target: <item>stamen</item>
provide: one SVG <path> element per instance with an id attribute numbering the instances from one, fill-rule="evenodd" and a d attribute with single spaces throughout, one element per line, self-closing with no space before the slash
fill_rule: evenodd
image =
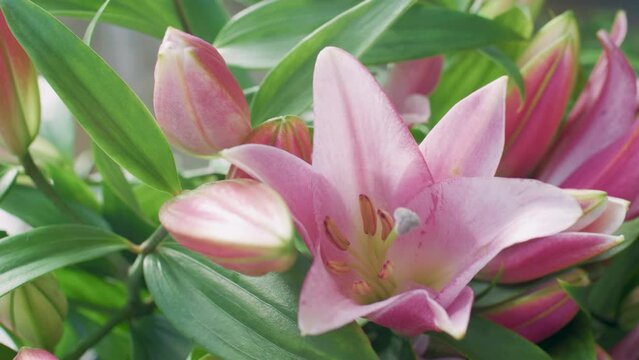
<path id="1" fill-rule="evenodd" d="M 340 261 L 336 261 L 328 260 L 326 264 L 329 269 L 334 273 L 338 275 L 340 275 L 346 273 L 350 271 L 350 268 L 346 262 Z"/>
<path id="2" fill-rule="evenodd" d="M 349 248 L 350 244 L 348 240 L 340 231 L 337 226 L 329 216 L 327 216 L 324 221 L 324 226 L 329 239 L 339 250 L 345 251 Z"/>
<path id="3" fill-rule="evenodd" d="M 353 283 L 352 287 L 354 292 L 362 297 L 371 293 L 371 288 L 367 282 L 363 280 L 358 280 Z"/>
<path id="4" fill-rule="evenodd" d="M 387 279 L 392 275 L 394 268 L 393 264 L 390 260 L 386 260 L 383 264 L 380 270 L 377 275 L 379 279 L 383 280 Z"/>
<path id="5" fill-rule="evenodd" d="M 372 236 L 376 234 L 377 219 L 375 213 L 375 208 L 370 199 L 366 195 L 360 194 L 359 199 L 360 210 L 363 224 L 364 233 Z"/>
<path id="6" fill-rule="evenodd" d="M 399 235 L 405 234 L 409 232 L 420 225 L 421 221 L 419 217 L 416 213 L 409 209 L 400 207 L 394 211 L 394 216 L 396 223 L 396 230 Z"/>
<path id="7" fill-rule="evenodd" d="M 382 240 L 386 240 L 393 229 L 394 225 L 394 221 L 391 215 L 387 212 L 381 209 L 378 209 L 377 212 L 378 215 L 382 226 L 382 231 L 381 236 Z"/>

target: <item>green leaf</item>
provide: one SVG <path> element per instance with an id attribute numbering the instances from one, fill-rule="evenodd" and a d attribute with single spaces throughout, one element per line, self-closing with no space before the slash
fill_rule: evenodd
<path id="1" fill-rule="evenodd" d="M 224 57 L 225 61 L 232 65 L 247 68 L 270 68 L 274 66 L 299 42 L 305 37 L 320 26 L 342 12 L 357 4 L 359 0 L 271 0 L 261 2 L 237 14 L 220 32 L 215 40 L 214 44 Z"/>
<path id="2" fill-rule="evenodd" d="M 16 356 L 17 352 L 3 344 L 0 343 L 0 359 L 12 359 Z"/>
<path id="3" fill-rule="evenodd" d="M 102 20 L 158 37 L 162 37 L 168 25 L 182 30 L 181 23 L 173 1 L 174 0 L 112 0 L 102 17 Z M 91 19 L 105 0 L 32 0 L 37 4 L 53 14 L 59 16 L 70 16 Z"/>
<path id="4" fill-rule="evenodd" d="M 192 343 L 176 330 L 173 327 L 164 317 L 157 315 L 152 315 L 137 319 L 131 323 L 131 335 L 133 343 L 133 360 L 164 360 L 185 359 L 189 354 L 192 347 Z"/>
<path id="5" fill-rule="evenodd" d="M 114 311 L 121 308 L 125 305 L 127 298 L 127 293 L 126 288 L 123 283 L 110 278 L 104 278 L 90 273 L 86 271 L 72 268 L 62 268 L 55 271 L 54 275 L 61 288 L 71 303 L 86 307 L 103 310 Z"/>
<path id="6" fill-rule="evenodd" d="M 129 246 L 128 241 L 112 233 L 99 229 L 83 225 L 58 225 L 54 226 L 38 228 L 25 233 L 0 239 L 0 296 L 27 282 L 49 272 L 62 267 L 100 257 L 113 252 L 125 249 Z"/>
<path id="7" fill-rule="evenodd" d="M 145 279 L 154 298 L 159 307 L 176 328 L 217 357 L 232 359 L 288 359 L 295 358 L 318 359 L 376 359 L 375 355 L 367 339 L 359 327 L 354 324 L 320 336 L 301 336 L 297 326 L 298 296 L 306 267 L 299 263 L 297 267 L 284 274 L 270 274 L 259 278 L 243 276 L 213 264 L 205 258 L 182 248 L 160 247 L 158 253 L 151 254 L 145 259 L 144 268 Z M 189 301 L 182 301 L 187 293 Z"/>
<path id="8" fill-rule="evenodd" d="M 119 164 L 148 185 L 175 194 L 181 190 L 171 150 L 149 111 L 137 96 L 115 72 L 90 48 L 61 23 L 41 8 L 26 0 L 1 0 L 0 4 L 13 33 L 23 46 L 39 70 L 47 79 L 95 143 Z"/>
<path id="9" fill-rule="evenodd" d="M 96 167 L 100 173 L 105 184 L 112 192 L 116 196 L 132 210 L 135 211 L 140 211 L 140 208 L 134 194 L 130 184 L 126 179 L 119 166 L 98 147 L 94 145 L 93 148 L 93 155 Z"/>
<path id="10" fill-rule="evenodd" d="M 252 102 L 252 121 L 255 125 L 275 116 L 290 114 L 298 115 L 305 111 L 311 103 L 311 87 L 313 67 L 317 56 L 321 49 L 330 45 L 340 47 L 356 56 L 361 56 L 385 30 L 413 4 L 413 0 L 367 0 L 343 13 L 323 25 L 302 41 L 274 68 L 266 76 Z"/>
<path id="11" fill-rule="evenodd" d="M 451 346 L 465 356 L 472 360 L 516 359 L 536 360 L 538 359 L 549 360 L 552 358 L 536 345 L 523 338 L 517 334 L 501 326 L 491 322 L 479 316 L 471 316 L 471 319 L 466 336 L 462 340 L 457 340 L 445 334 L 441 333 L 431 334 L 431 336 L 444 342 Z"/>
<path id="12" fill-rule="evenodd" d="M 397 20 L 395 24 L 378 39 L 370 49 L 366 51 L 362 57 L 362 61 L 367 64 L 380 64 L 420 58 L 457 50 L 477 48 L 502 42 L 517 40 L 522 38 L 516 33 L 497 22 L 475 15 L 424 4 L 418 3 Z"/>
<path id="13" fill-rule="evenodd" d="M 4 197 L 9 191 L 15 183 L 16 179 L 18 175 L 18 171 L 17 168 L 7 168 L 2 170 L 0 174 L 0 203 Z"/>
<path id="14" fill-rule="evenodd" d="M 70 165 L 63 166 L 52 164 L 47 164 L 46 168 L 48 173 L 53 181 L 53 186 L 59 195 L 68 202 L 74 202 L 94 211 L 99 211 L 99 204 L 90 188 L 74 171 Z"/>
<path id="15" fill-rule="evenodd" d="M 502 68 L 509 77 L 515 83 L 519 90 L 521 98 L 525 100 L 525 85 L 523 77 L 519 69 L 515 63 L 511 60 L 499 49 L 495 47 L 487 47 L 479 50 L 481 54 L 487 57 L 495 63 Z"/>
<path id="16" fill-rule="evenodd" d="M 224 8 L 221 0 L 173 0 L 178 8 L 178 13 L 183 16 L 183 26 L 186 31 L 211 43 L 216 37 L 221 28 L 225 25 L 228 20 L 228 14 Z"/>
<path id="17" fill-rule="evenodd" d="M 145 216 L 156 224 L 159 224 L 158 214 L 161 207 L 164 203 L 171 199 L 171 197 L 168 193 L 161 192 L 145 185 L 141 185 L 134 189 L 135 194 L 142 211 Z"/>
<path id="18" fill-rule="evenodd" d="M 548 352 L 554 360 L 593 360 L 597 359 L 595 346 L 596 346 L 593 334 L 592 335 L 590 320 L 588 316 L 581 311 L 570 323 L 559 332 L 539 345 Z"/>

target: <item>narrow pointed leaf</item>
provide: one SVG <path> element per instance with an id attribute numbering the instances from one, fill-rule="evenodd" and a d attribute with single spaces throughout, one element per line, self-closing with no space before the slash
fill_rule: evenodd
<path id="1" fill-rule="evenodd" d="M 15 36 L 25 48 L 38 69 L 46 78 L 96 144 L 118 163 L 145 183 L 167 192 L 176 193 L 181 190 L 171 150 L 149 111 L 137 96 L 115 72 L 90 48 L 61 23 L 41 8 L 26 0 L 1 0 L 0 5 Z"/>
<path id="2" fill-rule="evenodd" d="M 58 226 L 43 227 L 21 234 L 0 239 L 0 296 L 31 280 L 56 269 L 73 264 L 97 258 L 104 255 L 127 248 L 129 244 L 126 240 L 112 233 L 99 229 L 82 225 L 56 225 Z"/>
<path id="3" fill-rule="evenodd" d="M 259 278 L 243 276 L 215 265 L 202 257 L 184 250 L 167 246 L 146 258 L 144 265 L 145 278 L 156 303 L 176 329 L 202 346 L 217 358 L 240 359 L 376 359 L 368 340 L 359 327 L 353 324 L 336 331 L 319 336 L 301 336 L 297 326 L 297 300 L 305 267 L 300 265 L 285 274 L 270 274 Z M 189 302 L 183 302 L 184 294 L 189 294 Z"/>

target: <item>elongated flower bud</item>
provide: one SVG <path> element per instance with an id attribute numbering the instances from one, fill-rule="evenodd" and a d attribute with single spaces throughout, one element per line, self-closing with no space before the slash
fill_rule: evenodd
<path id="1" fill-rule="evenodd" d="M 58 360 L 55 356 L 45 350 L 33 348 L 24 347 L 20 349 L 14 360 Z"/>
<path id="2" fill-rule="evenodd" d="M 518 60 L 525 82 L 525 102 L 521 102 L 519 91 L 514 86 L 507 98 L 506 117 L 506 143 L 502 160 L 498 171 L 498 175 L 510 177 L 524 177 L 530 174 L 537 166 L 550 147 L 559 126 L 573 89 L 578 69 L 579 36 L 576 22 L 572 13 L 568 12 L 555 18 L 542 28 Z"/>
<path id="3" fill-rule="evenodd" d="M 40 104 L 36 70 L 25 52 L 13 36 L 0 10 L 0 139 L 3 146 L 13 155 L 19 157 L 23 156 L 32 141 L 38 133 L 40 118 Z"/>
<path id="4" fill-rule="evenodd" d="M 263 123 L 253 130 L 244 142 L 246 144 L 260 144 L 273 146 L 286 151 L 310 163 L 311 159 L 312 148 L 309 130 L 304 121 L 295 116 L 284 116 L 271 119 Z M 251 178 L 247 173 L 232 165 L 227 175 L 227 179 L 247 178 Z"/>
<path id="5" fill-rule="evenodd" d="M 0 323 L 28 345 L 46 349 L 52 350 L 61 338 L 63 331 L 63 323 L 67 310 L 67 302 L 55 279 L 50 275 L 46 275 L 25 284 L 0 298 Z"/>
<path id="6" fill-rule="evenodd" d="M 193 154 L 204 156 L 212 155 L 224 149 L 240 144 L 251 130 L 249 108 L 239 85 L 215 48 L 203 40 L 170 27 L 166 33 L 159 51 L 155 72 L 154 107 L 158 123 L 169 140 L 173 145 Z"/>
<path id="7" fill-rule="evenodd" d="M 265 184 L 250 179 L 239 179 L 222 181 L 205 185 L 179 196 L 165 204 L 160 211 L 160 221 L 177 242 L 188 248 L 205 255 L 221 266 L 249 275 L 257 276 L 270 272 L 279 272 L 287 270 L 294 262 L 296 254 L 293 244 L 293 225 L 291 216 L 287 206 L 279 194 Z"/>
<path id="8" fill-rule="evenodd" d="M 544 340 L 558 331 L 571 321 L 579 310 L 577 303 L 573 301 L 559 285 L 556 280 L 551 280 L 514 299 L 487 309 L 482 312 L 485 317 L 516 332 L 530 341 L 537 342 Z M 589 284 L 589 280 L 584 270 L 576 269 L 558 278 L 574 286 L 585 286 Z"/>

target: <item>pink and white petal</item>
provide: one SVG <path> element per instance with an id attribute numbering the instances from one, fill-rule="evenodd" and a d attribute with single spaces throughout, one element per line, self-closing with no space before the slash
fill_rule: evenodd
<path id="1" fill-rule="evenodd" d="M 625 11 L 621 10 L 617 12 L 614 20 L 613 25 L 611 29 L 610 36 L 614 43 L 619 47 L 621 46 L 626 36 L 628 27 L 627 17 Z"/>
<path id="2" fill-rule="evenodd" d="M 407 202 L 422 187 L 433 182 L 425 161 L 407 127 L 375 79 L 357 59 L 341 49 L 329 47 L 321 51 L 316 62 L 313 85 L 315 120 L 313 160 L 313 168 L 322 175 L 338 190 L 345 202 L 356 202 L 360 194 L 365 194 L 382 207 L 387 208 Z"/>
<path id="3" fill-rule="evenodd" d="M 429 133 L 420 146 L 433 177 L 437 181 L 458 176 L 472 177 L 479 176 L 493 176 L 499 164 L 503 152 L 505 131 L 505 102 L 507 79 L 502 77 L 476 91 L 455 105 Z"/>
<path id="4" fill-rule="evenodd" d="M 442 306 L 426 289 L 415 289 L 399 295 L 395 297 L 393 302 L 382 309 L 370 314 L 367 318 L 379 324 L 392 329 L 406 336 L 415 336 L 426 331 L 445 332 L 455 338 L 460 339 L 465 335 L 469 321 L 474 296 L 472 291 L 469 287 L 465 287 L 454 301 L 447 307 Z"/>
<path id="5" fill-rule="evenodd" d="M 267 184 L 277 191 L 284 199 L 292 213 L 300 234 L 311 252 L 314 253 L 317 246 L 317 232 L 313 202 L 314 187 L 321 182 L 321 175 L 316 174 L 310 165 L 303 160 L 283 150 L 269 146 L 257 144 L 247 144 L 224 150 L 222 156 L 236 166 L 254 178 Z"/>
<path id="6" fill-rule="evenodd" d="M 574 109 L 570 115 L 568 122 L 549 158 L 539 175 L 541 180 L 558 185 L 562 184 L 571 174 L 592 157 L 628 132 L 634 122 L 636 108 L 635 101 L 637 95 L 636 74 L 621 51 L 605 33 L 601 32 L 597 34 L 604 49 L 604 57 L 595 69 L 585 89 L 580 96 Z"/>
<path id="7" fill-rule="evenodd" d="M 444 61 L 443 55 L 419 59 L 397 63 L 393 65 L 389 74 L 389 78 L 384 88 L 389 97 L 398 108 L 409 96 L 416 94 L 426 96 L 430 94 L 434 89 L 439 81 L 442 72 Z"/>
<path id="8" fill-rule="evenodd" d="M 530 239 L 554 234 L 569 228 L 581 215 L 582 211 L 576 200 L 565 192 L 553 186 L 532 180 L 493 178 L 455 178 L 434 185 L 417 195 L 406 207 L 416 212 L 422 221 L 419 227 L 398 238 L 389 250 L 388 257 L 395 265 L 395 276 L 398 282 L 414 282 L 442 292 L 438 301 L 445 306 L 450 304 L 474 276 L 495 256 L 505 248 Z"/>
<path id="9" fill-rule="evenodd" d="M 588 260 L 610 249 L 623 241 L 624 237 L 602 234 L 578 232 L 565 232 L 550 236 L 531 240 L 514 245 L 502 251 L 494 258 L 478 273 L 477 278 L 489 281 L 499 277 L 499 283 L 518 283 L 533 280 L 573 266 Z"/>
<path id="10" fill-rule="evenodd" d="M 581 230 L 581 231 L 585 232 L 607 234 L 611 234 L 618 230 L 625 220 L 627 215 L 630 204 L 630 202 L 620 198 L 612 197 L 608 197 L 607 205 L 603 213 L 592 223 Z"/>

